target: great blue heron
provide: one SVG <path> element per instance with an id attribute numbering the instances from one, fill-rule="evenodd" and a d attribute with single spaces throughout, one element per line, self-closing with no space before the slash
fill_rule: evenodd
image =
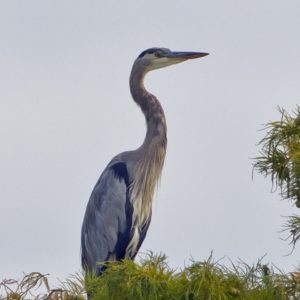
<path id="1" fill-rule="evenodd" d="M 140 107 L 146 119 L 147 131 L 144 142 L 138 149 L 121 153 L 114 157 L 106 167 L 95 186 L 88 202 L 82 227 L 81 239 L 82 255 L 82 265 L 85 271 L 94 272 L 98 275 L 102 274 L 104 267 L 98 263 L 109 261 L 117 261 L 127 258 L 134 259 L 144 239 L 151 220 L 152 202 L 154 191 L 161 174 L 165 158 L 167 142 L 167 128 L 163 109 L 157 98 L 146 90 L 144 86 L 144 78 L 147 72 L 191 59 L 202 57 L 208 53 L 196 52 L 173 52 L 165 48 L 151 48 L 142 52 L 134 62 L 130 77 L 130 89 L 133 99 Z"/>

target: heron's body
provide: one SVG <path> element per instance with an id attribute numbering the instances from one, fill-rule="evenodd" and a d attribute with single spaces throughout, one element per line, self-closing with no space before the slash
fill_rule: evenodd
<path id="1" fill-rule="evenodd" d="M 144 239 L 151 220 L 151 210 L 154 191 L 161 174 L 166 153 L 167 137 L 167 131 L 165 118 L 163 110 L 159 102 L 155 96 L 146 91 L 144 87 L 144 76 L 148 71 L 193 58 L 204 56 L 207 53 L 175 52 L 162 48 L 152 48 L 143 52 L 136 60 L 133 66 L 130 78 L 130 89 L 134 100 L 140 107 L 146 118 L 147 130 L 144 142 L 138 149 L 121 153 L 113 158 L 103 172 L 95 186 L 88 203 L 82 227 L 81 243 L 82 247 L 82 265 L 86 271 L 101 274 L 103 267 L 96 263 L 119 260 L 126 258 L 134 258 L 138 251 Z"/>

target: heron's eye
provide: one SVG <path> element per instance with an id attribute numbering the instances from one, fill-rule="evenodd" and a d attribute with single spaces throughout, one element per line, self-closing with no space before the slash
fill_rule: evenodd
<path id="1" fill-rule="evenodd" d="M 161 58 L 161 53 L 157 52 L 155 52 L 154 55 L 159 58 L 160 56 Z"/>

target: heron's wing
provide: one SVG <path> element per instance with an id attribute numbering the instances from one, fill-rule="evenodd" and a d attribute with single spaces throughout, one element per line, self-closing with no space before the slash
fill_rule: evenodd
<path id="1" fill-rule="evenodd" d="M 89 271 L 101 272 L 101 267 L 96 267 L 97 262 L 104 262 L 110 260 L 119 260 L 124 258 L 126 248 L 131 238 L 132 216 L 132 206 L 129 199 L 129 178 L 125 162 L 118 162 L 108 166 L 103 173 L 97 183 L 92 193 L 88 203 L 83 223 L 81 239 L 82 247 L 82 265 Z"/>

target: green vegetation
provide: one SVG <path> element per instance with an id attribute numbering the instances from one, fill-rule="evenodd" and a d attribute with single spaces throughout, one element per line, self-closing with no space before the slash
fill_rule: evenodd
<path id="1" fill-rule="evenodd" d="M 128 260 L 116 263 L 110 263 L 105 273 L 99 277 L 90 275 L 85 278 L 86 287 L 92 299 L 101 300 L 197 300 L 228 300 L 232 299 L 255 300 L 300 300 L 300 268 L 293 273 L 285 274 L 265 264 L 260 259 L 255 265 L 250 266 L 241 261 L 236 264 L 229 263 L 230 267 L 226 266 L 219 261 L 214 261 L 212 256 L 202 262 L 192 261 L 189 266 L 180 271 L 173 270 L 168 266 L 165 255 L 154 255 L 150 253 L 138 263 Z M 50 289 L 47 276 L 37 273 L 33 273 L 26 276 L 19 282 L 10 280 L 2 282 L 0 288 L 0 293 L 6 293 L 0 299 L 19 299 L 80 300 L 85 298 L 83 276 L 78 274 L 61 283 L 60 288 Z M 37 292 L 41 288 L 46 289 L 45 293 Z"/>
<path id="2" fill-rule="evenodd" d="M 279 188 L 282 199 L 288 199 L 295 203 L 296 207 L 300 208 L 300 107 L 297 107 L 295 112 L 292 116 L 288 112 L 281 108 L 279 110 L 281 117 L 280 121 L 270 122 L 265 126 L 266 136 L 260 141 L 259 145 L 261 146 L 260 154 L 261 155 L 255 158 L 254 169 L 266 176 L 270 176 L 274 190 L 275 189 Z M 300 216 L 289 216 L 288 220 L 284 226 L 284 228 L 290 232 L 291 243 L 295 246 L 296 242 L 300 239 Z"/>
<path id="3" fill-rule="evenodd" d="M 110 264 L 104 276 L 98 277 L 89 276 L 86 280 L 86 286 L 91 295 L 92 299 L 102 299 L 106 300 L 119 299 L 127 300 L 131 299 L 142 300 L 178 300 L 225 300 L 233 299 L 256 300 L 265 299 L 272 300 L 287 299 L 287 295 L 296 297 L 296 289 L 300 289 L 300 283 L 295 282 L 291 274 L 275 274 L 272 268 L 262 264 L 260 259 L 255 266 L 249 266 L 242 262 L 236 265 L 231 264 L 231 268 L 226 267 L 219 262 L 215 262 L 212 257 L 203 262 L 192 261 L 190 266 L 179 272 L 176 272 L 169 267 L 166 261 L 166 257 L 162 255 L 157 256 L 150 254 L 146 259 L 142 260 L 140 265 L 128 260 L 123 263 L 116 263 Z M 293 299 L 300 299 L 300 294 L 299 296 Z"/>

